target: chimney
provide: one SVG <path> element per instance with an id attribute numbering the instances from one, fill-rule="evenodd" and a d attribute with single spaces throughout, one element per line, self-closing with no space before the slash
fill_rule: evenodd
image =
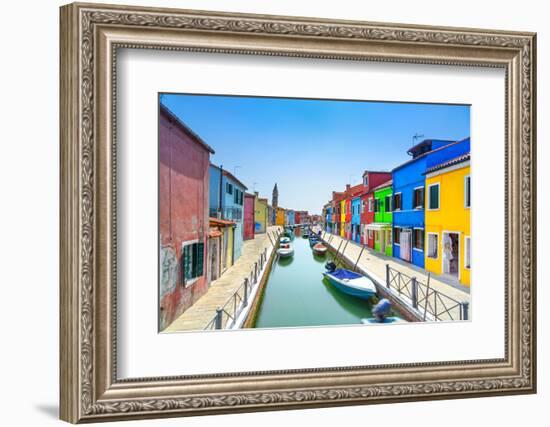
<path id="1" fill-rule="evenodd" d="M 351 185 L 350 184 L 346 184 L 346 192 L 349 192 Z"/>
<path id="2" fill-rule="evenodd" d="M 259 192 L 258 191 L 254 191 L 255 197 L 258 198 L 259 196 Z"/>

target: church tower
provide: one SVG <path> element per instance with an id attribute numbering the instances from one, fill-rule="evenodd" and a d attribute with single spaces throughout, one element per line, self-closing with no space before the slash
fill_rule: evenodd
<path id="1" fill-rule="evenodd" d="M 272 198 L 272 204 L 273 208 L 279 207 L 278 206 L 278 191 L 277 184 L 276 182 L 273 189 Z"/>

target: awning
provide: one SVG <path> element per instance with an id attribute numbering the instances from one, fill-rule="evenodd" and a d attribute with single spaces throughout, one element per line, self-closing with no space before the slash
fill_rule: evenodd
<path id="1" fill-rule="evenodd" d="M 366 227 L 369 230 L 380 230 L 391 229 L 392 225 L 389 223 L 369 223 L 371 224 L 367 224 Z"/>

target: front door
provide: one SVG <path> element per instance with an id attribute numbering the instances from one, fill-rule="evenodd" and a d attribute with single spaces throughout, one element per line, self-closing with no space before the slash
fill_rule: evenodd
<path id="1" fill-rule="evenodd" d="M 412 231 L 409 229 L 403 229 L 400 233 L 400 258 L 406 261 L 411 262 L 411 251 Z"/>
<path id="2" fill-rule="evenodd" d="M 459 247 L 460 241 L 458 233 L 446 232 L 443 235 L 443 248 L 442 252 L 443 272 L 450 275 L 454 276 L 458 278 L 459 274 Z"/>

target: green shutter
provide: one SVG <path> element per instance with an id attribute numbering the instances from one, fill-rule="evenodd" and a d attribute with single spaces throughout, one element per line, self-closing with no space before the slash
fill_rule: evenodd
<path id="1" fill-rule="evenodd" d="M 199 243 L 194 245 L 196 249 L 196 255 L 194 258 L 195 262 L 194 269 L 195 273 L 194 277 L 199 277 L 203 275 L 204 253 L 204 243 Z"/>
<path id="2" fill-rule="evenodd" d="M 193 277 L 192 272 L 193 267 L 192 264 L 192 252 L 191 250 L 193 245 L 187 245 L 183 247 L 182 260 L 182 276 L 184 284 Z"/>

